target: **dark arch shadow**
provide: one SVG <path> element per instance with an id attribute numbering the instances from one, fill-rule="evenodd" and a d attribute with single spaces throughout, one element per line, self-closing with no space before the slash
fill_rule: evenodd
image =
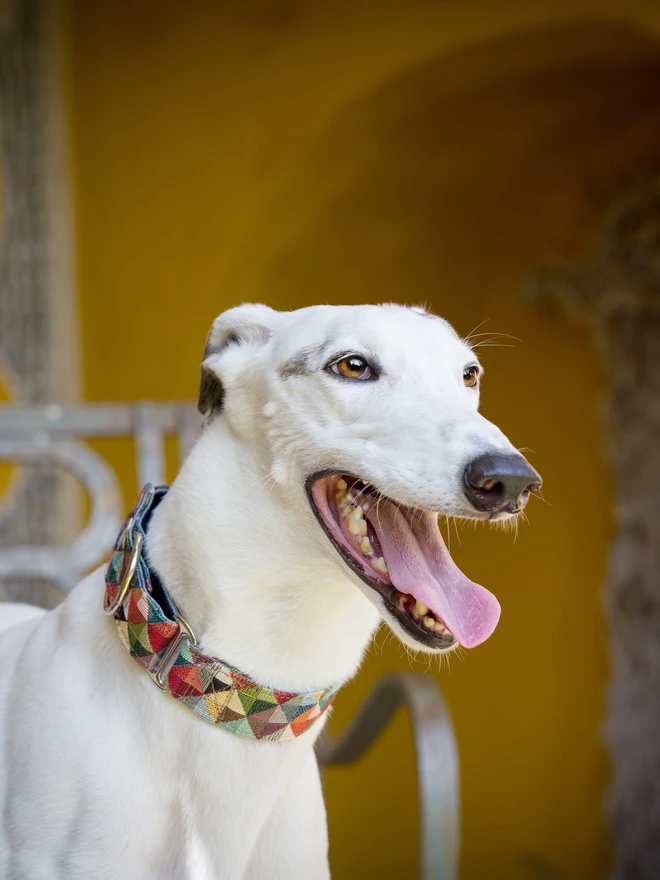
<path id="1" fill-rule="evenodd" d="M 313 300 L 330 302 L 411 298 L 429 300 L 439 287 L 458 278 L 467 291 L 487 282 L 494 266 L 513 272 L 559 253 L 579 252 L 612 195 L 638 172 L 660 166 L 660 126 L 656 102 L 660 89 L 660 43 L 638 30 L 614 23 L 584 22 L 579 24 L 526 31 L 427 62 L 386 82 L 351 105 L 338 115 L 274 200 L 265 205 L 257 235 L 273 249 L 266 253 L 262 289 L 295 307 Z"/>

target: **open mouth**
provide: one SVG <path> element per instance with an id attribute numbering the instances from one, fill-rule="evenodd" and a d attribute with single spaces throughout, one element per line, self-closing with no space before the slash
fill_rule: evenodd
<path id="1" fill-rule="evenodd" d="M 367 584 L 379 594 L 387 610 L 416 642 L 433 650 L 446 650 L 459 644 L 473 648 L 490 636 L 499 621 L 500 605 L 492 594 L 466 577 L 453 562 L 440 533 L 436 513 L 403 505 L 384 495 L 367 481 L 348 474 L 326 472 L 309 477 L 307 491 L 313 511 L 333 545 L 348 566 Z"/>

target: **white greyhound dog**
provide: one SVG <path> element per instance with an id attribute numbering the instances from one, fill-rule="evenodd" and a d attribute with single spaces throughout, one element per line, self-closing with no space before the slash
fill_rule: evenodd
<path id="1" fill-rule="evenodd" d="M 382 619 L 408 647 L 433 653 L 478 645 L 493 632 L 500 613 L 496 598 L 459 572 L 446 550 L 437 523 L 438 514 L 484 520 L 515 517 L 541 479 L 497 427 L 478 414 L 480 366 L 473 350 L 445 321 L 420 309 L 398 306 L 312 307 L 282 314 L 262 305 L 241 305 L 222 314 L 211 327 L 202 368 L 200 409 L 208 415 L 202 434 L 169 491 L 147 489 L 120 536 L 110 565 L 93 572 L 52 612 L 5 604 L 0 612 L 0 747 L 2 751 L 0 875 L 5 880 L 136 880 L 246 878 L 253 880 L 313 880 L 329 877 L 325 812 L 313 746 L 336 688 L 355 674 L 376 627 Z"/>

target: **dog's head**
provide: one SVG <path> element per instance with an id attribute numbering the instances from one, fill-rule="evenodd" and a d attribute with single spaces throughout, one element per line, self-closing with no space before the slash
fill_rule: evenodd
<path id="1" fill-rule="evenodd" d="M 493 632 L 499 617 L 499 604 L 492 594 L 466 578 L 454 564 L 438 531 L 438 515 L 484 520 L 513 518 L 523 510 L 530 494 L 540 488 L 541 478 L 498 428 L 478 413 L 481 367 L 473 350 L 445 321 L 420 309 L 392 305 L 341 307 L 319 306 L 281 314 L 263 305 L 244 305 L 225 312 L 214 322 L 207 341 L 200 390 L 199 409 L 210 418 L 221 412 L 242 442 L 250 444 L 282 500 L 304 531 L 314 530 L 319 553 L 331 555 L 343 573 L 355 581 L 404 643 L 433 652 L 479 644 Z"/>

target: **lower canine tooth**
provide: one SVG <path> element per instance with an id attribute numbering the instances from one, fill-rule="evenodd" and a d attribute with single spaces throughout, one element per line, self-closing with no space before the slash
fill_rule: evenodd
<path id="1" fill-rule="evenodd" d="M 360 548 L 362 552 L 365 556 L 373 556 L 373 549 L 371 545 L 370 539 L 366 536 L 359 538 L 357 543 Z"/>
<path id="2" fill-rule="evenodd" d="M 340 478 L 337 484 L 337 488 L 342 491 L 347 489 L 347 485 L 346 481 L 342 478 Z"/>
<path id="3" fill-rule="evenodd" d="M 413 612 L 414 616 L 418 617 L 422 617 L 426 615 L 429 609 L 422 602 L 416 601 L 413 608 Z"/>
<path id="4" fill-rule="evenodd" d="M 374 567 L 384 573 L 388 573 L 388 569 L 384 559 L 384 557 L 378 557 L 373 560 Z"/>
<path id="5" fill-rule="evenodd" d="M 367 536 L 367 524 L 363 517 L 363 513 L 362 508 L 359 506 L 354 509 L 348 518 L 348 527 L 352 535 Z"/>

